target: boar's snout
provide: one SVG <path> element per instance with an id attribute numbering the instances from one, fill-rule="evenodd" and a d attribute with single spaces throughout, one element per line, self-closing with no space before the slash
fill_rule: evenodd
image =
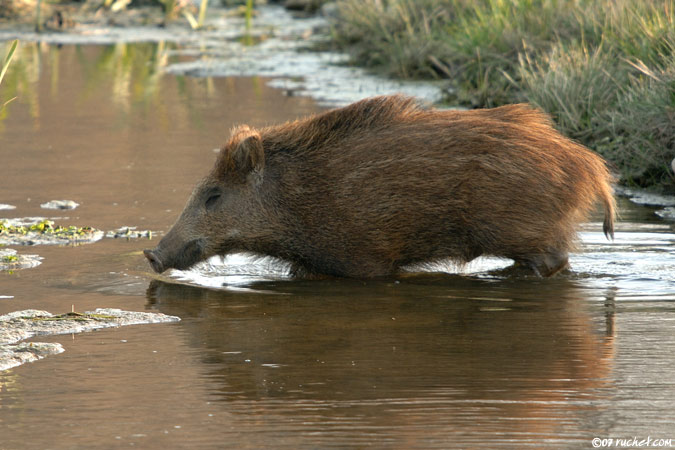
<path id="1" fill-rule="evenodd" d="M 161 274 L 164 270 L 163 264 L 157 255 L 153 251 L 149 249 L 144 249 L 143 253 L 150 263 L 154 271 Z"/>
<path id="2" fill-rule="evenodd" d="M 204 259 L 204 239 L 199 238 L 191 240 L 186 243 L 175 248 L 168 248 L 164 245 L 164 238 L 154 250 L 146 249 L 143 253 L 150 263 L 155 272 L 161 273 L 170 268 L 181 270 L 187 269 Z"/>

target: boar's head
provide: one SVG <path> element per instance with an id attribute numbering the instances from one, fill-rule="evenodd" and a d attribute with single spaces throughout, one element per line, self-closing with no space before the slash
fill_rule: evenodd
<path id="1" fill-rule="evenodd" d="M 186 269 L 201 261 L 218 254 L 222 255 L 238 250 L 246 250 L 246 240 L 255 239 L 256 222 L 260 223 L 262 214 L 259 190 L 262 182 L 265 159 L 262 141 L 258 132 L 242 125 L 234 131 L 230 140 L 221 151 L 214 168 L 211 173 L 200 182 L 193 191 L 183 211 L 171 229 L 153 250 L 144 250 L 145 255 L 154 270 L 159 273 L 171 268 Z"/>

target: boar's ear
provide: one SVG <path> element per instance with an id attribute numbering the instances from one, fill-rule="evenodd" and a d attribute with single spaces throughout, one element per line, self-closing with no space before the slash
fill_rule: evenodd
<path id="1" fill-rule="evenodd" d="M 265 163 L 264 150 L 260 134 L 255 130 L 243 125 L 235 129 L 230 140 L 221 153 L 221 169 L 227 172 L 240 175 L 246 177 L 250 172 L 255 171 L 261 173 Z"/>

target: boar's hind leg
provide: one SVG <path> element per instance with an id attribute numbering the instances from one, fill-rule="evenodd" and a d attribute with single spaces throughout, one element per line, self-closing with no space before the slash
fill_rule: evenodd
<path id="1" fill-rule="evenodd" d="M 515 258 L 516 263 L 529 268 L 538 276 L 545 277 L 549 277 L 569 267 L 568 260 L 568 254 L 566 251 L 554 250 L 549 252 L 526 257 L 524 258 Z"/>

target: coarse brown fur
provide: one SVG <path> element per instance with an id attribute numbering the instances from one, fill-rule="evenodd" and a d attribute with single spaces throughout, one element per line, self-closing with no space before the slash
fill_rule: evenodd
<path id="1" fill-rule="evenodd" d="M 448 259 L 463 264 L 483 254 L 510 258 L 544 277 L 566 268 L 568 252 L 574 248 L 577 223 L 586 220 L 596 201 L 602 202 L 605 210 L 604 232 L 613 237 L 614 203 L 609 172 L 602 158 L 556 131 L 547 115 L 525 104 L 483 110 L 461 111 L 421 108 L 414 99 L 401 96 L 386 96 L 367 99 L 339 109 L 292 122 L 255 130 L 245 126 L 235 129 L 220 154 L 212 172 L 199 184 L 175 226 L 154 251 L 146 253 L 156 269 L 188 266 L 211 255 L 246 250 L 287 259 L 301 273 L 359 277 L 389 276 L 405 265 Z M 189 257 L 179 256 L 187 242 L 192 244 Z"/>

